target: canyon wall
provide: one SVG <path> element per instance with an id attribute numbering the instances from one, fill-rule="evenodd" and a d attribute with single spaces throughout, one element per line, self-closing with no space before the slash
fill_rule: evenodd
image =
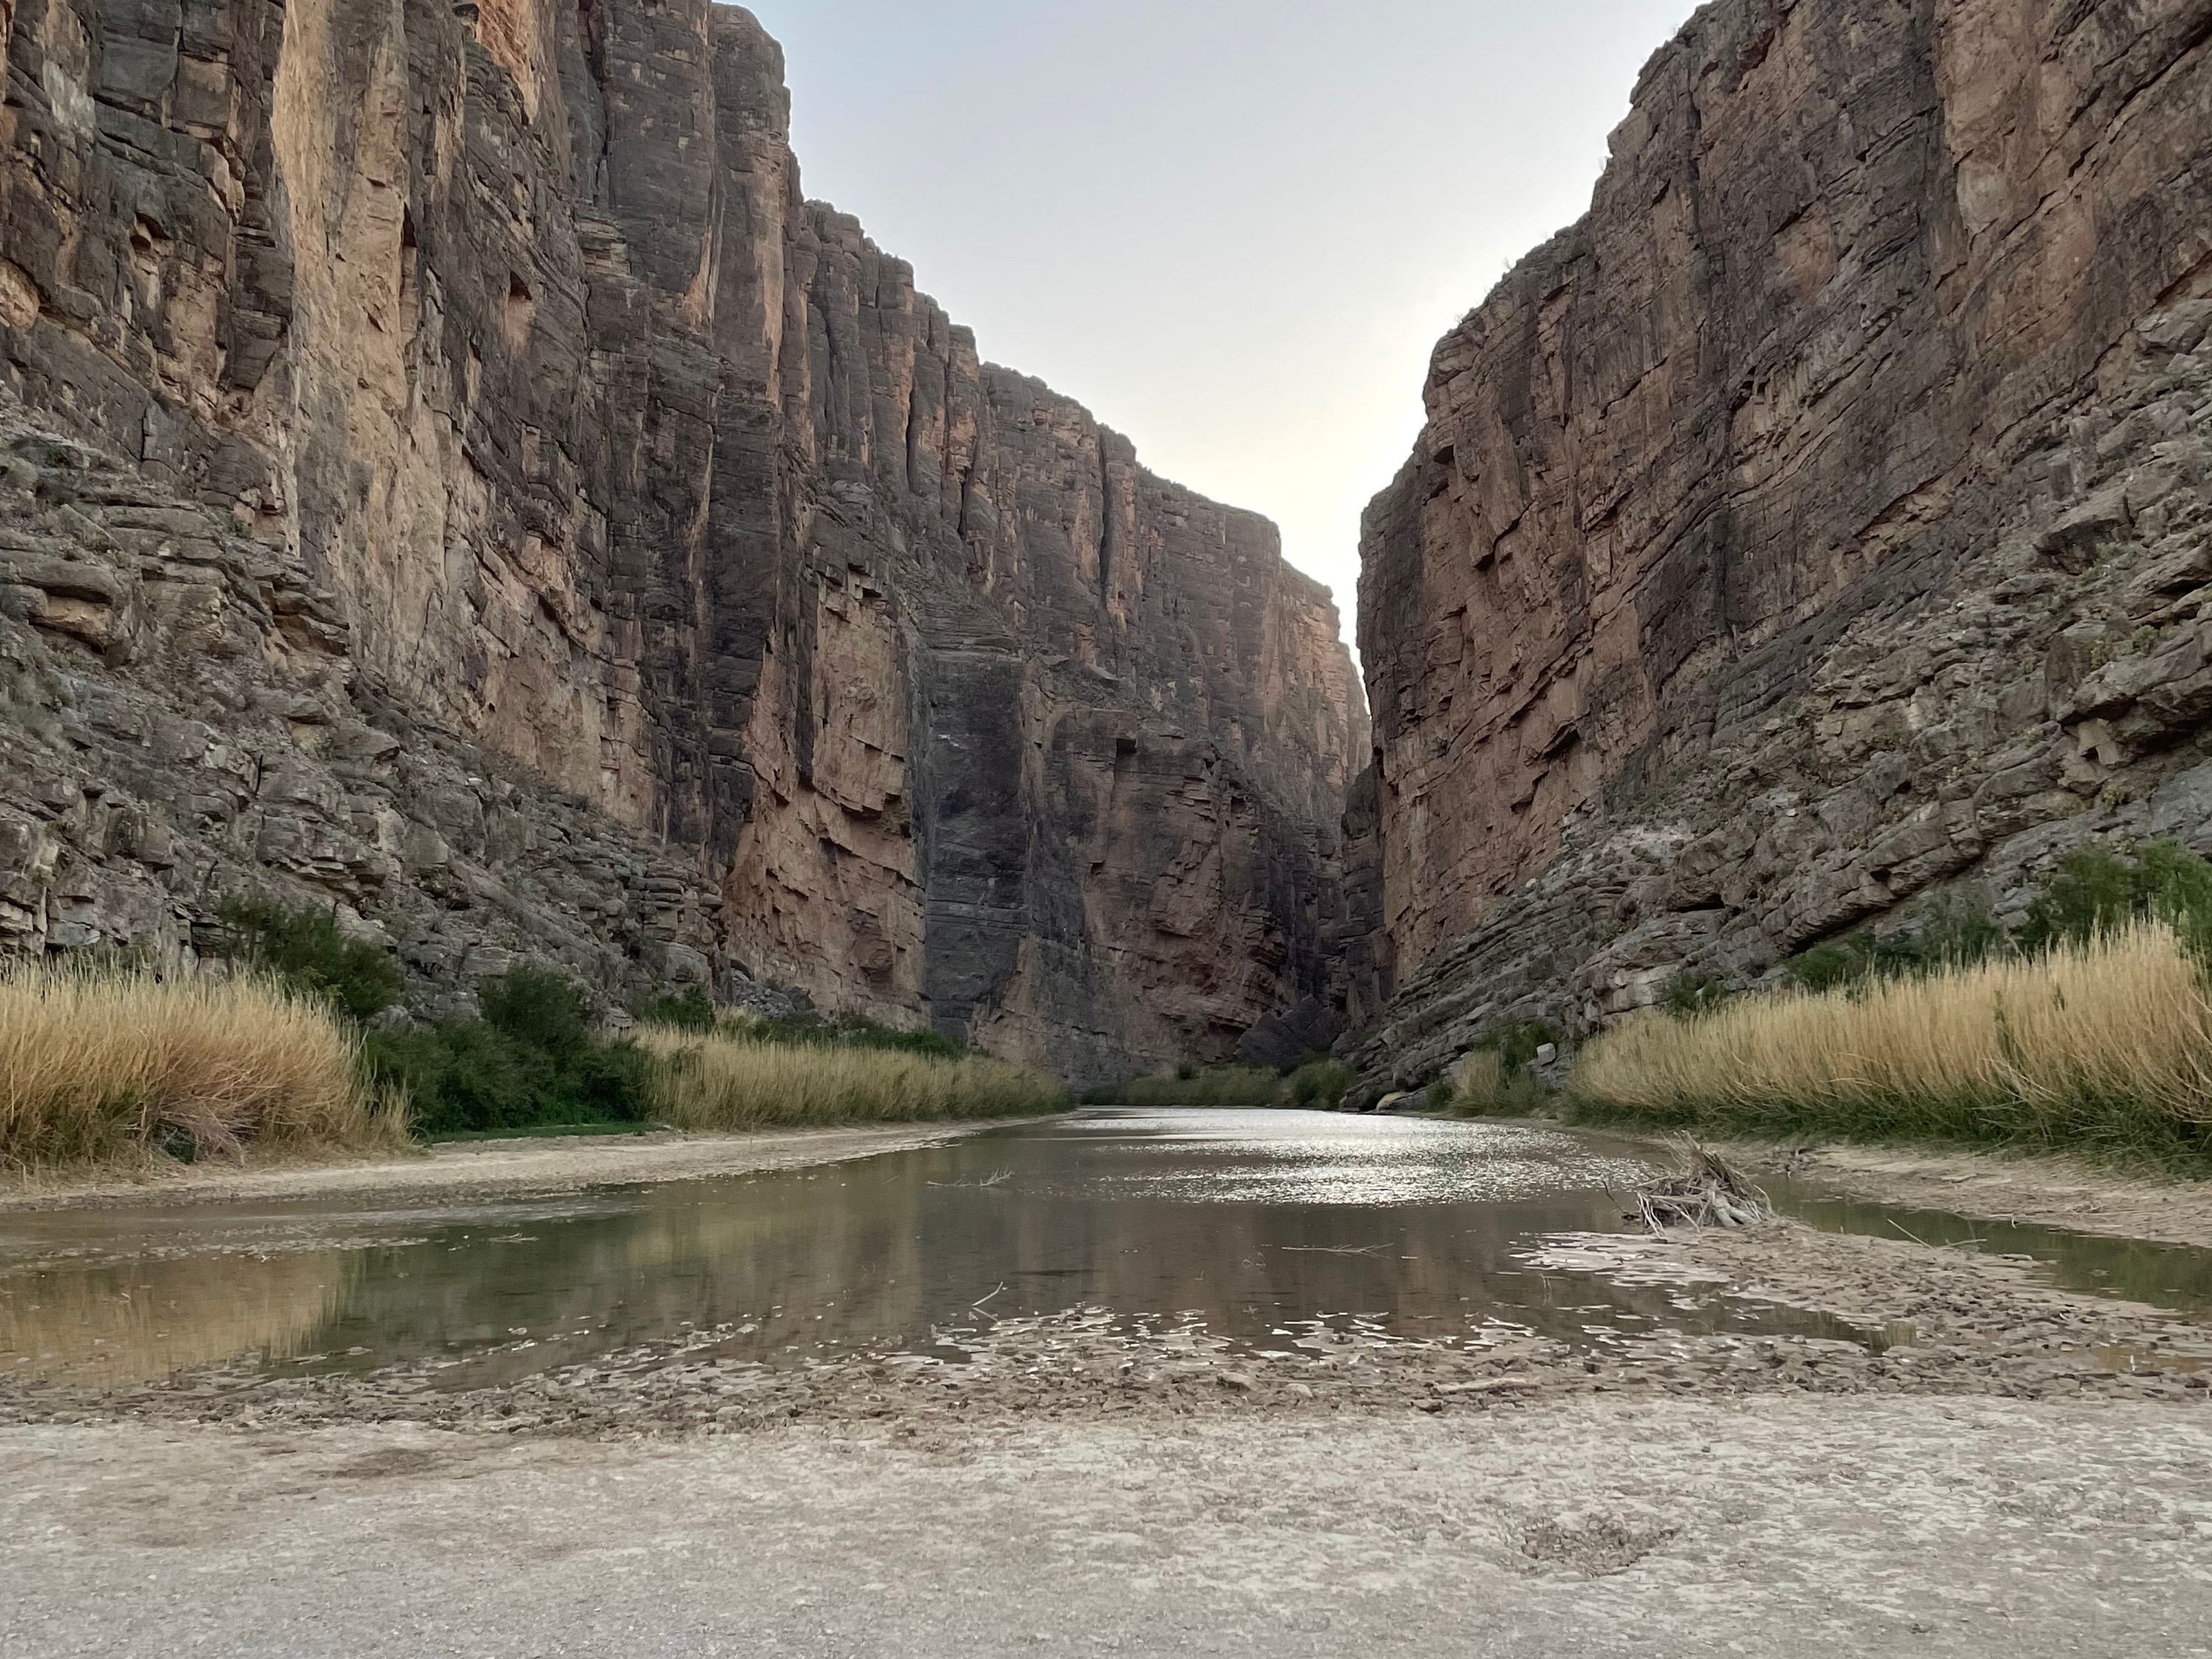
<path id="1" fill-rule="evenodd" d="M 2212 0 L 1723 0 L 1705 7 L 1645 70 L 1587 217 L 1529 257 L 1437 349 L 1418 451 L 1366 519 L 1360 629 L 1376 731 L 1372 797 L 1377 958 L 1397 988 L 1357 1058 L 1376 1081 L 1419 1082 L 1503 1024 L 1536 1018 L 1585 1031 L 1655 1001 L 1685 972 L 1751 983 L 1814 942 L 1870 921 L 1901 926 L 1930 890 L 1963 886 L 2013 917 L 2062 849 L 2089 835 L 2212 843 Z"/>
<path id="2" fill-rule="evenodd" d="M 935 1026 L 1080 1078 L 1227 1053 L 1266 1020 L 1323 1024 L 1344 998 L 1341 799 L 1370 738 L 1328 594 L 1285 564 L 1273 526 L 1159 480 L 1073 401 L 995 366 L 850 219 L 802 195 L 779 49 L 741 9 L 660 0 L 9 0 L 0 118 L 0 387 L 15 459 L 0 560 L 0 646 L 14 688 L 0 831 L 16 848 L 0 931 L 18 950 L 110 942 L 186 944 L 224 894 L 271 883 L 398 945 L 427 1007 L 465 1006 L 471 980 L 520 951 L 556 957 L 619 993 L 683 981 L 793 987 L 826 1009 Z M 120 814 L 165 839 L 161 863 L 97 826 Z M 179 730 L 188 760 L 148 764 L 145 732 Z"/>

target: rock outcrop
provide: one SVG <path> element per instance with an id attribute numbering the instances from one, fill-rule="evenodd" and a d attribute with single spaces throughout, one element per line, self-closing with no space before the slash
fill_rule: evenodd
<path id="1" fill-rule="evenodd" d="M 2212 0 L 1723 0 L 1705 8 L 1645 70 L 1588 217 L 1528 258 L 1438 349 L 1419 451 L 1366 520 L 1361 633 L 1376 728 L 1376 814 L 1384 873 L 1377 954 L 1400 982 L 1358 1060 L 1376 1080 L 1420 1081 L 1502 1023 L 1539 1017 L 1585 1030 L 1655 1000 L 1685 971 L 1753 981 L 1796 951 L 1961 882 L 2014 912 L 2061 848 L 2088 835 L 2175 836 L 2212 850 Z"/>
<path id="2" fill-rule="evenodd" d="M 0 729 L 3 928 L 19 950 L 112 941 L 182 944 L 225 892 L 272 880 L 399 943 L 431 1004 L 461 1003 L 486 964 L 534 947 L 619 990 L 689 979 L 790 985 L 830 1009 L 936 1026 L 1079 1078 L 1229 1051 L 1268 1015 L 1343 1002 L 1331 941 L 1345 936 L 1340 803 L 1369 737 L 1328 595 L 1285 564 L 1272 526 L 1159 480 L 1073 402 L 995 366 L 850 219 L 802 196 L 778 49 L 747 13 L 695 0 L 409 0 L 365 9 L 314 0 L 14 0 L 0 29 L 0 391 L 19 449 L 0 550 L 1 639 L 19 711 Z"/>

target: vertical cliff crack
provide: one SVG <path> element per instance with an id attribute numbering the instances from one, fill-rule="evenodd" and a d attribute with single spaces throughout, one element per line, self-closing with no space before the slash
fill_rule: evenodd
<path id="1" fill-rule="evenodd" d="M 1113 569 L 1116 550 L 1116 524 L 1110 465 L 1103 441 L 1097 444 L 1099 462 L 1101 526 L 1096 559 L 1099 603 L 1102 611 L 1109 610 Z"/>

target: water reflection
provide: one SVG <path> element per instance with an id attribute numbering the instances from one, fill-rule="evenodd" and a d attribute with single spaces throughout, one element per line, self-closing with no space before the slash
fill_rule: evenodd
<path id="1" fill-rule="evenodd" d="M 147 1381 L 247 1353 L 284 1354 L 307 1351 L 344 1307 L 363 1263 L 341 1252 L 275 1256 L 146 1261 L 95 1268 L 14 1273 L 0 1278 L 0 1374 L 78 1378 L 106 1386 Z"/>
<path id="2" fill-rule="evenodd" d="M 1767 1186 L 1782 1212 L 1826 1231 L 1972 1249 L 1985 1254 L 2024 1258 L 2042 1266 L 2051 1283 L 2070 1290 L 2112 1296 L 2177 1311 L 2203 1313 L 2212 1310 L 2212 1250 L 1964 1217 L 1953 1213 L 1843 1199 L 1805 1183 L 1777 1180 Z"/>
<path id="3" fill-rule="evenodd" d="M 1533 1249 L 1551 1235 L 1624 1230 L 1618 1188 L 1645 1173 L 1637 1145 L 1535 1128 L 1267 1112 L 1101 1113 L 834 1167 L 544 1200 L 365 1207 L 332 1203 L 21 1216 L 0 1221 L 0 1370 L 104 1385 L 142 1381 L 211 1360 L 246 1358 L 282 1370 L 360 1370 L 434 1358 L 450 1387 L 501 1382 L 690 1331 L 729 1331 L 725 1352 L 793 1363 L 830 1346 L 881 1343 L 942 1353 L 944 1333 L 1007 1318 L 1102 1307 L 1126 1322 L 1188 1317 L 1251 1346 L 1279 1346 L 1318 1322 L 1419 1339 L 1461 1340 L 1500 1324 L 1589 1344 L 1662 1329 L 1859 1336 L 1818 1316 L 1733 1300 L 1717 1290 L 1577 1268 L 1573 1255 Z"/>

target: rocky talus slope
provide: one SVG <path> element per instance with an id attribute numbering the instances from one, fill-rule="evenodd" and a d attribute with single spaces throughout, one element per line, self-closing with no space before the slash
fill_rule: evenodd
<path id="1" fill-rule="evenodd" d="M 748 13 L 693 0 L 410 0 L 369 9 L 326 0 L 13 0 L 0 15 L 0 387 L 14 448 L 0 523 L 0 647 L 9 676 L 0 784 L 0 933 L 13 949 L 187 941 L 225 892 L 273 884 L 394 941 L 429 1006 L 465 1005 L 473 979 L 519 950 L 561 959 L 617 992 L 687 981 L 793 986 L 829 1008 L 936 1026 L 1081 1078 L 1227 1051 L 1255 1024 L 1323 1024 L 1345 993 L 1329 944 L 1358 930 L 1342 903 L 1341 799 L 1369 737 L 1328 595 L 1283 563 L 1273 528 L 1147 474 L 1127 444 L 1048 388 L 995 367 L 849 219 L 801 194 L 779 50 Z"/>
<path id="2" fill-rule="evenodd" d="M 1397 995 L 1358 1056 L 1376 1080 L 1420 1081 L 1500 1023 L 1538 1016 L 1585 1030 L 1655 1000 L 1684 971 L 1751 981 L 1810 944 L 1964 883 L 2012 913 L 2062 849 L 2087 836 L 2171 836 L 2212 851 L 2212 0 L 1723 0 L 1705 8 L 1646 69 L 1588 217 L 1528 258 L 1437 349 L 1418 453 L 1367 518 L 1361 616 L 1378 764 L 1368 781 L 1382 878 L 1377 958 L 1395 967 Z"/>

